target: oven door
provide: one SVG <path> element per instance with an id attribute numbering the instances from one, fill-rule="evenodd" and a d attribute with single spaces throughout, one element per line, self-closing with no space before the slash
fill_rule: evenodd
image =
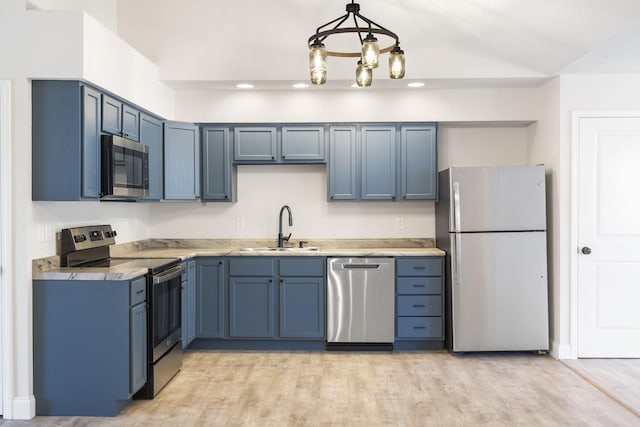
<path id="1" fill-rule="evenodd" d="M 177 343 L 181 341 L 181 294 L 182 276 L 184 269 L 182 265 L 178 265 L 166 271 L 153 276 L 151 281 L 152 291 L 151 295 L 152 303 L 152 326 L 152 330 L 150 335 L 153 340 L 152 344 L 153 364 L 159 359 Z"/>

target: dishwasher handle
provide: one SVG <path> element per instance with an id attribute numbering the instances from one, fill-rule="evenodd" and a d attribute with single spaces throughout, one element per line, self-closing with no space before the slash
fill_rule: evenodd
<path id="1" fill-rule="evenodd" d="M 348 269 L 378 269 L 380 268 L 380 264 L 343 264 L 343 268 Z"/>

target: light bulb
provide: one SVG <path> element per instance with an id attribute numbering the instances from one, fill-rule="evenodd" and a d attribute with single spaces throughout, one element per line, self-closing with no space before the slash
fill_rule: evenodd
<path id="1" fill-rule="evenodd" d="M 405 62 L 404 51 L 399 48 L 401 47 L 397 46 L 390 52 L 389 61 L 389 74 L 391 79 L 400 79 L 404 77 L 405 73 Z"/>
<path id="2" fill-rule="evenodd" d="M 362 43 L 362 63 L 364 67 L 371 68 L 377 68 L 379 64 L 379 45 L 377 40 L 370 32 Z"/>
<path id="3" fill-rule="evenodd" d="M 362 61 L 358 61 L 358 64 L 356 70 L 356 82 L 359 87 L 367 87 L 371 85 L 372 81 L 372 69 L 364 66 Z"/>
<path id="4" fill-rule="evenodd" d="M 327 79 L 327 53 L 324 45 L 317 39 L 310 48 L 309 55 L 310 79 L 312 84 L 320 85 L 326 83 Z"/>

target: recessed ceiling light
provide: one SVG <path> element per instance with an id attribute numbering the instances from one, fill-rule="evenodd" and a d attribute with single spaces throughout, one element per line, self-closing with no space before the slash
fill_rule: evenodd
<path id="1" fill-rule="evenodd" d="M 423 87 L 425 84 L 422 82 L 412 82 L 408 84 L 408 87 L 414 88 Z"/>
<path id="2" fill-rule="evenodd" d="M 293 86 L 294 88 L 301 89 L 309 87 L 309 85 L 304 83 L 297 83 L 293 84 Z"/>
<path id="3" fill-rule="evenodd" d="M 240 89 L 249 89 L 254 88 L 254 85 L 249 83 L 241 83 L 236 85 L 236 87 Z"/>

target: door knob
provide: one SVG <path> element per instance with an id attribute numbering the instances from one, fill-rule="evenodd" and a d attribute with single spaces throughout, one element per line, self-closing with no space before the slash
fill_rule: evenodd
<path id="1" fill-rule="evenodd" d="M 592 252 L 590 248 L 585 246 L 586 247 L 582 247 L 581 252 L 586 255 L 592 254 L 590 253 Z"/>

